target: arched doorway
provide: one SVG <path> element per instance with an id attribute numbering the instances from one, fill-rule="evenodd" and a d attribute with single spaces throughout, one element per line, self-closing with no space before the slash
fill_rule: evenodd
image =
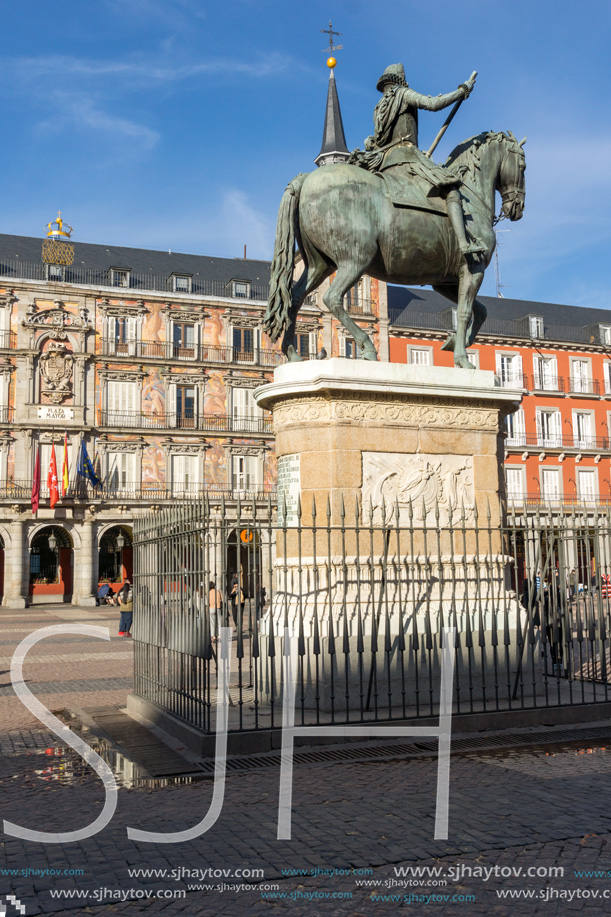
<path id="1" fill-rule="evenodd" d="M 44 527 L 35 534 L 31 542 L 30 553 L 29 593 L 32 597 L 32 603 L 70 602 L 72 598 L 73 578 L 73 543 L 70 534 L 62 527 L 53 525 Z"/>
<path id="2" fill-rule="evenodd" d="M 98 585 L 109 583 L 115 592 L 120 588 L 128 578 L 133 583 L 133 540 L 131 526 L 116 525 L 104 531 L 100 539 Z"/>

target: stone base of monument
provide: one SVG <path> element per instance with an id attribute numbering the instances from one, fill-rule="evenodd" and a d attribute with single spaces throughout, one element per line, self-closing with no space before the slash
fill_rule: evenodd
<path id="1" fill-rule="evenodd" d="M 363 671 L 367 671 L 366 693 L 412 707 L 423 689 L 439 691 L 439 633 L 444 626 L 455 626 L 459 637 L 456 653 L 457 689 L 473 698 L 488 686 L 510 681 L 523 651 L 524 614 L 511 587 L 510 559 L 502 528 L 502 434 L 505 416 L 518 408 L 522 393 L 498 386 L 493 372 L 336 359 L 285 364 L 275 370 L 273 382 L 255 391 L 258 404 L 272 411 L 278 459 L 278 530 L 276 539 L 274 599 L 260 631 L 282 637 L 286 624 L 302 636 L 299 704 L 328 710 L 344 703 L 349 693 L 351 706 L 362 701 Z M 275 657 L 261 659 L 260 680 L 263 696 L 270 696 L 272 678 L 279 687 L 279 648 Z"/>

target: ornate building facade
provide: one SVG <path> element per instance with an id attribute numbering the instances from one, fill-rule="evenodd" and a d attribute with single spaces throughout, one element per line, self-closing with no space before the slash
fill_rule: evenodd
<path id="1" fill-rule="evenodd" d="M 134 515 L 166 506 L 170 501 L 208 498 L 235 519 L 237 501 L 266 513 L 275 492 L 276 464 L 271 418 L 255 406 L 252 390 L 266 381 L 283 357 L 260 330 L 267 297 L 269 263 L 249 260 L 213 258 L 73 242 L 73 258 L 42 259 L 40 239 L 0 235 L 0 585 L 5 606 L 22 607 L 32 602 L 94 603 L 100 583 L 109 582 L 115 590 L 131 573 L 131 540 Z M 304 358 L 314 358 L 324 349 L 328 355 L 356 356 L 353 342 L 320 303 L 324 285 L 300 313 L 296 345 Z M 365 277 L 346 299 L 350 313 L 374 338 L 383 358 L 389 359 L 385 287 Z M 51 509 L 46 475 L 54 445 L 60 480 L 66 440 L 70 481 L 66 495 Z M 76 472 L 82 441 L 103 485 L 97 489 Z M 39 446 L 42 482 L 40 508 L 34 517 L 31 507 L 32 480 Z"/>

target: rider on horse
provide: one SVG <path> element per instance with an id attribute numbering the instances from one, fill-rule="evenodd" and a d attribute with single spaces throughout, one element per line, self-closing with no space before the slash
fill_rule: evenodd
<path id="1" fill-rule="evenodd" d="M 356 151 L 350 159 L 374 172 L 381 172 L 392 167 L 395 174 L 400 173 L 407 183 L 421 178 L 428 185 L 428 196 L 439 195 L 445 199 L 449 218 L 461 253 L 477 257 L 485 251 L 485 247 L 474 237 L 470 243 L 466 238 L 463 207 L 458 189 L 461 184 L 460 176 L 429 159 L 418 147 L 418 109 L 437 111 L 468 97 L 474 86 L 473 78 L 460 85 L 456 91 L 434 97 L 422 95 L 409 88 L 402 63 L 388 66 L 377 82 L 377 89 L 384 93 L 374 110 L 374 134 L 365 140 L 365 154 Z"/>

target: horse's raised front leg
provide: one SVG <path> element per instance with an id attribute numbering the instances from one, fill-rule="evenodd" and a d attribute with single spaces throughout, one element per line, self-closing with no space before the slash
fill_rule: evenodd
<path id="1" fill-rule="evenodd" d="M 466 350 L 474 338 L 474 327 L 476 334 L 483 321 L 480 308 L 476 309 L 476 315 L 473 315 L 473 306 L 475 298 L 483 280 L 484 272 L 484 267 L 476 264 L 462 266 L 460 271 L 458 291 L 457 324 L 454 351 L 454 362 L 457 367 L 475 369 L 474 365 L 469 361 Z M 473 316 L 473 328 L 469 328 Z"/>
<path id="2" fill-rule="evenodd" d="M 374 344 L 368 334 L 355 323 L 346 312 L 343 306 L 343 298 L 348 291 L 359 279 L 363 271 L 351 264 L 338 267 L 337 273 L 323 299 L 328 309 L 341 323 L 352 336 L 360 350 L 361 358 L 376 361 L 378 357 Z"/>

